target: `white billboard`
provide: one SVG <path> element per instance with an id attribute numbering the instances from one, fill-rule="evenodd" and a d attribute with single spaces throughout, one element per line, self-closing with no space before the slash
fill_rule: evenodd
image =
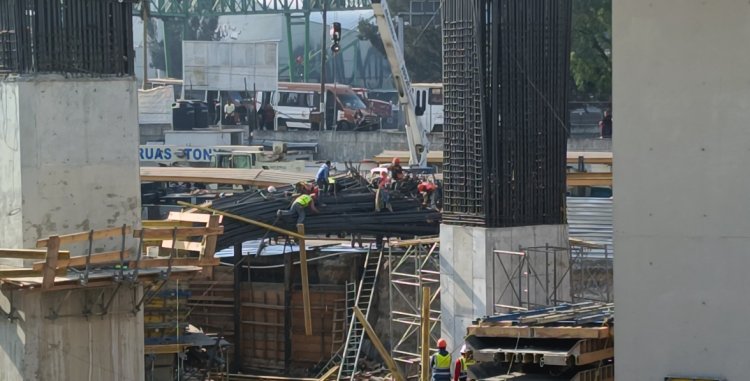
<path id="1" fill-rule="evenodd" d="M 186 89 L 199 90 L 230 90 L 241 91 L 254 86 L 258 90 L 276 90 L 278 82 L 278 41 L 250 42 L 234 41 L 230 42 L 220 41 L 183 41 L 183 83 Z"/>

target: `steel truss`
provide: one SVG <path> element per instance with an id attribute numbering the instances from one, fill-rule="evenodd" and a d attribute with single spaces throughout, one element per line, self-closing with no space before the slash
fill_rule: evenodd
<path id="1" fill-rule="evenodd" d="M 419 375 L 420 370 L 421 332 L 422 320 L 421 316 L 422 288 L 427 286 L 430 290 L 430 340 L 430 347 L 435 349 L 440 333 L 440 321 L 441 317 L 440 302 L 439 238 L 403 242 L 402 246 L 389 248 L 388 258 L 390 291 L 389 298 L 391 315 L 390 330 L 390 336 L 392 340 L 391 355 L 401 369 L 403 375 L 407 378 Z M 406 247 L 406 252 L 399 251 L 401 247 Z M 396 333 L 400 335 L 396 340 Z"/>

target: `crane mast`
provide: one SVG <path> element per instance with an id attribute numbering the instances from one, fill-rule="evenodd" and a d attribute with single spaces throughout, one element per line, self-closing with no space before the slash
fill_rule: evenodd
<path id="1" fill-rule="evenodd" d="M 405 62 L 400 49 L 396 47 L 399 42 L 396 36 L 391 14 L 387 4 L 387 0 L 371 0 L 378 28 L 392 73 L 398 94 L 400 107 L 406 112 L 406 130 L 410 156 L 410 166 L 427 167 L 427 154 L 429 150 L 429 142 L 425 128 L 419 122 L 417 115 L 417 106 L 414 94 L 411 90 L 411 84 Z"/>

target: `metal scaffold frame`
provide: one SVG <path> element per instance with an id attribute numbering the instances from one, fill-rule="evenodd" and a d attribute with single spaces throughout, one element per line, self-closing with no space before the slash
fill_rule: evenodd
<path id="1" fill-rule="evenodd" d="M 605 244 L 603 257 L 590 255 L 592 247 L 589 243 L 582 245 L 572 245 L 568 247 L 541 246 L 537 247 L 519 247 L 518 251 L 494 250 L 493 263 L 493 280 L 492 297 L 495 313 L 504 313 L 569 303 L 588 301 L 612 302 L 611 268 L 611 258 Z M 503 303 L 503 299 L 507 301 L 510 295 L 509 303 Z M 604 280 L 602 276 L 602 268 L 604 273 Z"/>
<path id="2" fill-rule="evenodd" d="M 440 334 L 440 289 L 439 238 L 400 242 L 396 247 L 391 246 L 388 253 L 389 298 L 391 315 L 390 330 L 390 335 L 392 339 L 391 354 L 394 360 L 399 366 L 404 376 L 408 378 L 420 375 L 421 332 L 422 320 L 421 316 L 422 292 L 423 287 L 428 287 L 430 291 L 430 325 L 429 329 L 430 335 L 429 343 L 431 348 L 435 347 Z M 394 332 L 405 328 L 402 334 L 397 339 Z M 406 310 L 400 310 L 399 306 L 406 306 Z M 401 252 L 400 248 L 405 248 L 405 252 Z"/>

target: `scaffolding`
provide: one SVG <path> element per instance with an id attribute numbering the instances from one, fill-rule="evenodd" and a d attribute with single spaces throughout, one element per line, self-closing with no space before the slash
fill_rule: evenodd
<path id="1" fill-rule="evenodd" d="M 391 347 L 391 355 L 407 379 L 419 375 L 421 360 L 420 356 L 421 348 L 421 332 L 422 320 L 421 316 L 422 292 L 423 287 L 428 287 L 430 291 L 430 311 L 429 316 L 430 348 L 435 348 L 440 334 L 440 279 L 439 256 L 439 238 L 429 238 L 398 242 L 389 248 L 388 262 L 389 266 L 389 299 L 391 315 L 390 328 L 390 337 L 393 341 Z"/>
<path id="2" fill-rule="evenodd" d="M 607 246 L 572 239 L 569 247 L 542 246 L 534 247 L 519 247 L 518 251 L 494 250 L 492 271 L 493 275 L 492 297 L 495 313 L 504 313 L 569 303 L 588 301 L 612 302 L 612 258 Z M 598 249 L 605 254 L 592 253 L 592 249 Z"/>

